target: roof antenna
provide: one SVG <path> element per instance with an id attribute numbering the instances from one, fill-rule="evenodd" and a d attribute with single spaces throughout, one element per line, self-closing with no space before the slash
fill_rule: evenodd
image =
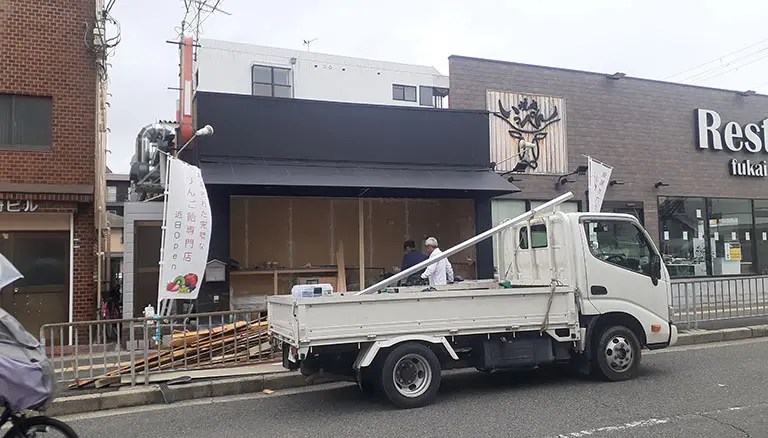
<path id="1" fill-rule="evenodd" d="M 307 48 L 307 51 L 310 51 L 310 44 L 315 41 L 319 39 L 316 36 L 316 38 L 309 40 L 303 40 L 303 46 L 304 44 Z"/>

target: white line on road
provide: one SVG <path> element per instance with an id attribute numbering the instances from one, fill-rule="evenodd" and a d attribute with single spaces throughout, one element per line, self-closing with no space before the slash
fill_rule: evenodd
<path id="1" fill-rule="evenodd" d="M 602 434 L 611 434 L 616 432 L 620 432 L 635 428 L 644 427 L 652 427 L 666 424 L 681 420 L 693 418 L 700 418 L 713 421 L 718 421 L 708 416 L 736 411 L 768 408 L 768 403 L 760 403 L 758 404 L 743 406 L 737 406 L 705 412 L 684 414 L 666 418 L 652 418 L 634 421 L 616 425 L 598 427 L 596 428 L 558 434 L 551 438 L 577 438 Z"/>
<path id="2" fill-rule="evenodd" d="M 670 418 L 665 418 L 661 419 L 651 418 L 651 419 L 636 421 L 614 426 L 608 426 L 564 434 L 557 435 L 557 438 L 575 438 L 594 435 L 598 433 L 611 433 L 639 427 L 649 427 L 667 423 L 673 420 Z"/>

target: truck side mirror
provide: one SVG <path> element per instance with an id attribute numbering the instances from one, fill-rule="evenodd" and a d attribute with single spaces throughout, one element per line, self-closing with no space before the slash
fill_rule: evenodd
<path id="1" fill-rule="evenodd" d="M 661 258 L 658 253 L 654 253 L 651 257 L 651 261 L 650 272 L 651 279 L 654 286 L 658 284 L 661 277 Z"/>

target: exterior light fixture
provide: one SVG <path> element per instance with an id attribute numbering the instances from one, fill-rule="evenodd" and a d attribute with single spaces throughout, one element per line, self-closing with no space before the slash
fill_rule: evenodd
<path id="1" fill-rule="evenodd" d="M 623 185 L 626 183 L 623 181 L 616 180 L 612 180 L 609 182 L 609 186 L 619 185 Z"/>
<path id="2" fill-rule="evenodd" d="M 564 175 L 560 176 L 557 181 L 555 187 L 557 189 L 562 186 L 566 184 L 574 181 L 568 180 L 568 177 L 574 175 L 585 175 L 588 170 L 588 165 L 579 165 L 574 171 Z"/>
<path id="3" fill-rule="evenodd" d="M 753 90 L 748 90 L 744 91 L 741 91 L 737 92 L 738 95 L 744 97 L 755 95 L 757 93 Z"/>
<path id="4" fill-rule="evenodd" d="M 654 188 L 658 189 L 658 188 L 662 187 L 666 187 L 670 185 L 667 183 L 662 182 L 664 181 L 660 181 L 656 183 L 655 182 Z"/>
<path id="5" fill-rule="evenodd" d="M 214 128 L 210 125 L 206 125 L 202 128 L 198 129 L 190 139 L 177 151 L 175 155 L 177 155 L 183 151 L 195 138 L 202 136 L 212 136 L 214 133 Z"/>
<path id="6" fill-rule="evenodd" d="M 614 80 L 618 80 L 626 76 L 626 74 L 621 72 L 617 72 L 615 73 L 610 75 L 606 75 L 607 78 L 610 79 Z"/>
<path id="7" fill-rule="evenodd" d="M 514 167 L 511 172 L 515 172 L 520 173 L 525 171 L 530 165 L 527 161 L 519 161 Z"/>

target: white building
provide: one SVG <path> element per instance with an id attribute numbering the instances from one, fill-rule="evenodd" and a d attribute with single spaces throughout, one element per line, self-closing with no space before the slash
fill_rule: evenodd
<path id="1" fill-rule="evenodd" d="M 360 103 L 448 108 L 448 76 L 431 67 L 363 59 L 221 41 L 204 39 L 200 41 L 195 74 L 196 90 L 293 98 Z"/>

